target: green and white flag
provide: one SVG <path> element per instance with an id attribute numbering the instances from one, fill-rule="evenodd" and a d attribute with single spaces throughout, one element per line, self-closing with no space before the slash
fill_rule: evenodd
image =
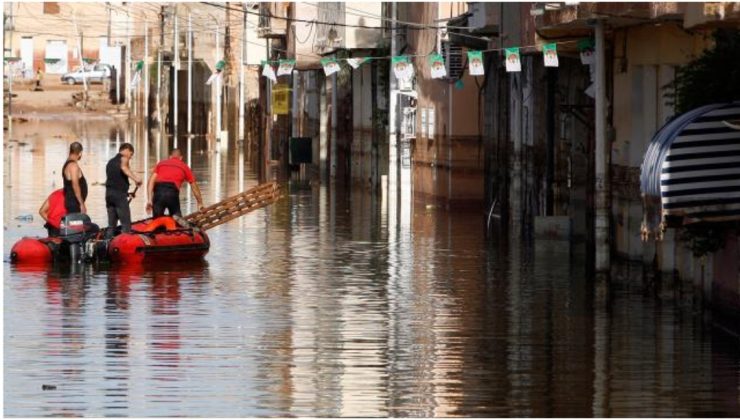
<path id="1" fill-rule="evenodd" d="M 584 65 L 594 64 L 594 39 L 589 38 L 579 40 L 578 44 L 578 48 L 580 52 L 581 63 Z"/>
<path id="2" fill-rule="evenodd" d="M 326 76 L 329 76 L 340 71 L 341 70 L 339 65 L 335 58 L 329 57 L 320 60 L 324 70 Z"/>
<path id="3" fill-rule="evenodd" d="M 139 60 L 137 63 L 135 68 L 136 70 L 132 78 L 130 85 L 130 90 L 134 90 L 137 86 L 140 81 L 141 77 L 141 75 L 144 64 L 143 60 Z"/>
<path id="4" fill-rule="evenodd" d="M 287 75 L 291 74 L 295 65 L 295 60 L 291 59 L 287 59 L 285 60 L 280 60 L 279 62 L 279 66 L 277 72 L 277 76 Z"/>
<path id="5" fill-rule="evenodd" d="M 262 75 L 270 80 L 274 83 L 278 81 L 277 80 L 275 72 L 271 64 L 267 61 L 262 61 L 263 67 Z"/>
<path id="6" fill-rule="evenodd" d="M 468 51 L 469 74 L 472 76 L 484 76 L 484 69 L 482 53 L 481 51 Z"/>
<path id="7" fill-rule="evenodd" d="M 543 44 L 543 50 L 544 63 L 545 67 L 558 67 L 559 65 L 558 57 L 555 43 L 548 44 Z"/>
<path id="8" fill-rule="evenodd" d="M 519 49 L 517 46 L 513 48 L 505 48 L 506 68 L 506 72 L 521 72 L 521 65 Z"/>
<path id="9" fill-rule="evenodd" d="M 432 53 L 429 58 L 429 61 L 431 69 L 431 76 L 433 79 L 444 78 L 447 74 L 444 59 L 440 54 L 436 53 Z"/>
<path id="10" fill-rule="evenodd" d="M 361 64 L 362 64 L 369 59 L 363 57 L 361 58 L 350 58 L 346 59 L 347 63 L 354 69 L 355 69 L 359 68 Z"/>
<path id="11" fill-rule="evenodd" d="M 392 58 L 392 63 L 393 71 L 395 76 L 398 80 L 409 81 L 413 78 L 414 74 L 413 66 L 408 56 L 397 56 Z"/>

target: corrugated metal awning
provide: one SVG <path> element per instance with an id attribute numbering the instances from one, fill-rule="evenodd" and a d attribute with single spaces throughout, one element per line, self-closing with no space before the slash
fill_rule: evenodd
<path id="1" fill-rule="evenodd" d="M 646 196 L 660 197 L 663 214 L 688 218 L 692 221 L 715 221 L 740 219 L 740 131 L 727 122 L 740 118 L 740 101 L 729 104 L 716 104 L 704 106 L 683 114 L 668 123 L 655 134 L 645 156 L 641 173 L 641 190 Z"/>

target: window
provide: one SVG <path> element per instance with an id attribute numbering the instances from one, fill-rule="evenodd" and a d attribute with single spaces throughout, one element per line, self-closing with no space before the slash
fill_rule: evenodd
<path id="1" fill-rule="evenodd" d="M 463 65 L 463 50 L 461 46 L 451 45 L 448 40 L 441 43 L 441 54 L 444 58 L 447 72 L 447 79 L 459 79 L 462 75 L 464 70 Z"/>

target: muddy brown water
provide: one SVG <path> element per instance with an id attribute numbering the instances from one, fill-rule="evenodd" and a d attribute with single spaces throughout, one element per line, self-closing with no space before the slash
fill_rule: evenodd
<path id="1" fill-rule="evenodd" d="M 389 212 L 389 197 L 296 182 L 288 185 L 285 200 L 208 232 L 213 246 L 205 261 L 132 269 L 97 266 L 24 270 L 7 262 L 10 247 L 19 237 L 43 233 L 36 211 L 47 194 L 62 185 L 60 171 L 69 141 L 80 138 L 85 147 L 82 167 L 91 185 L 87 206 L 93 219 L 105 225 L 104 166 L 122 141 L 132 141 L 136 148 L 133 167 L 144 173 L 167 148 L 153 134 L 149 140 L 106 119 L 62 119 L 55 117 L 16 124 L 4 144 L 4 415 L 9 416 L 563 416 L 740 416 L 740 345 L 737 339 L 709 326 L 690 306 L 660 298 L 635 287 L 614 287 L 606 300 L 597 293 L 577 247 L 562 242 L 509 243 L 485 238 L 481 214 L 451 213 L 417 204 L 404 204 Z M 258 183 L 246 156 L 240 156 L 232 145 L 214 154 L 200 140 L 191 145 L 191 163 L 209 204 Z M 134 219 L 145 217 L 143 194 L 132 203 Z M 194 200 L 182 198 L 185 211 L 194 209 Z M 15 219 L 30 213 L 34 221 Z"/>

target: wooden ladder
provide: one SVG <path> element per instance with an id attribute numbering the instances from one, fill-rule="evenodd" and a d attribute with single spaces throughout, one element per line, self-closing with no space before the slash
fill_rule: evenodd
<path id="1" fill-rule="evenodd" d="M 266 206 L 278 200 L 281 196 L 281 192 L 277 182 L 272 182 L 261 184 L 246 191 L 228 198 L 185 217 L 186 221 L 197 226 L 204 231 L 232 220 L 248 213 L 252 211 Z"/>

